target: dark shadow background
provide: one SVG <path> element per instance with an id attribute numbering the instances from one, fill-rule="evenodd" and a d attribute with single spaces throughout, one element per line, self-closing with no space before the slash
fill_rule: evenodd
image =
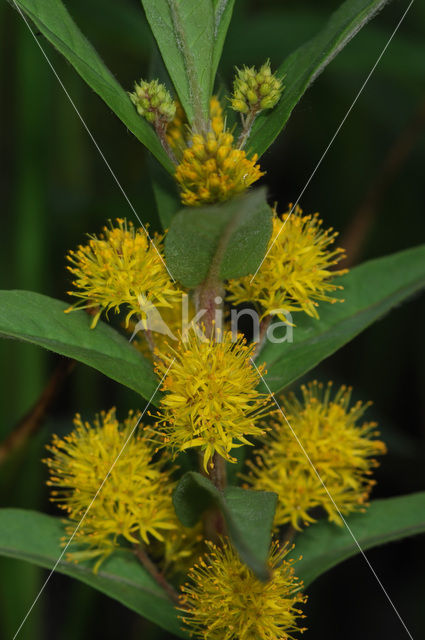
<path id="1" fill-rule="evenodd" d="M 86 232 L 96 232 L 107 219 L 133 215 L 18 14 L 3 0 L 0 7 L 1 174 L 0 287 L 28 289 L 63 299 L 69 283 L 64 266 L 64 253 L 83 239 Z M 424 3 L 416 2 L 300 202 L 306 212 L 320 211 L 327 225 L 342 231 L 343 244 L 350 243 L 354 262 L 401 250 L 424 241 L 425 85 Z M 310 376 L 354 385 L 356 397 L 375 401 L 368 417 L 377 419 L 390 450 L 377 474 L 378 484 L 373 496 L 391 496 L 425 489 L 424 464 L 425 300 L 419 296 L 394 311 L 316 369 Z M 262 160 L 271 201 L 278 201 L 280 211 L 296 199 L 408 3 L 396 0 L 371 22 L 325 71 L 301 101 L 280 138 Z M 321 578 L 310 588 L 306 640 L 377 640 L 401 640 L 408 637 L 362 558 L 357 556 Z M 0 505 L 51 511 L 44 485 L 45 471 L 39 460 L 52 431 L 66 432 L 76 409 L 87 415 L 116 403 L 121 415 L 138 401 L 135 395 L 79 364 L 70 376 L 41 432 L 0 468 Z M 233 65 L 260 64 L 269 57 L 274 68 L 296 47 L 313 35 L 339 3 L 335 0 L 238 1 L 220 69 L 222 83 L 231 82 Z M 20 635 L 20 640 L 92 638 L 165 639 L 167 635 L 108 598 L 60 575 L 55 575 Z M 38 36 L 72 97 L 143 221 L 159 228 L 143 147 L 42 37 Z M 130 89 L 134 80 L 147 73 L 152 43 L 138 0 L 74 0 L 66 5 L 124 87 Z M 423 536 L 368 552 L 369 558 L 415 638 L 425 636 L 424 599 L 425 545 Z M 59 359 L 39 349 L 10 341 L 1 341 L 0 439 L 5 437 L 38 396 Z M 0 559 L 0 638 L 11 638 L 43 581 L 45 573 L 24 563 Z"/>

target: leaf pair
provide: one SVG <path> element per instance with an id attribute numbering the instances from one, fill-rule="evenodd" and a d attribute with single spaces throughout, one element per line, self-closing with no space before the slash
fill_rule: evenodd
<path id="1" fill-rule="evenodd" d="M 121 552 L 105 561 L 98 573 L 94 574 L 90 565 L 69 563 L 66 559 L 59 563 L 57 571 L 75 578 L 106 594 L 180 638 L 189 637 L 182 629 L 176 611 L 161 589 L 146 572 L 131 553 Z M 0 509 L 0 555 L 22 560 L 52 570 L 61 552 L 60 541 L 65 532 L 59 519 L 36 512 L 17 509 Z M 388 542 L 425 532 L 425 492 L 374 501 L 366 513 L 354 515 L 346 519 L 359 545 L 363 551 Z M 306 587 L 327 570 L 359 552 L 359 548 L 347 530 L 326 522 L 321 522 L 311 526 L 297 537 L 293 558 L 304 557 L 295 564 L 296 574 L 303 579 Z"/>
<path id="2" fill-rule="evenodd" d="M 301 316 L 296 319 L 293 343 L 267 343 L 261 353 L 261 362 L 265 361 L 267 369 L 266 381 L 273 392 L 279 391 L 306 373 L 394 307 L 425 288 L 425 245 L 364 263 L 339 280 L 344 286 L 344 304 L 322 304 L 319 310 L 320 321 Z M 148 399 L 152 396 L 159 382 L 149 362 L 130 345 L 126 339 L 101 321 L 94 331 L 89 329 L 90 319 L 84 311 L 77 311 L 64 315 L 67 304 L 37 293 L 21 291 L 0 291 L 0 335 L 30 342 L 89 365 Z M 195 253 L 190 266 L 182 265 L 191 281 L 211 263 L 203 250 Z M 158 404 L 160 396 L 158 391 L 152 399 L 153 404 Z M 251 242 L 256 237 L 247 234 Z M 230 236 L 237 240 L 238 234 Z M 236 260 L 234 268 L 240 263 Z"/>
<path id="3" fill-rule="evenodd" d="M 143 6 L 173 83 L 190 122 L 207 117 L 209 100 L 235 0 L 142 0 Z M 279 75 L 285 78 L 286 88 L 280 101 L 273 111 L 260 116 L 254 127 L 248 142 L 248 149 L 261 155 L 270 145 L 282 129 L 295 106 L 309 86 L 358 31 L 386 4 L 387 0 L 346 0 L 330 18 L 326 26 L 310 41 L 291 54 L 279 68 Z M 169 173 L 173 173 L 173 166 L 150 126 L 138 115 L 124 90 L 76 25 L 60 0 L 16 0 L 16 4 L 34 23 L 45 36 L 67 59 L 86 82 L 107 104 L 130 130 L 153 154 Z"/>

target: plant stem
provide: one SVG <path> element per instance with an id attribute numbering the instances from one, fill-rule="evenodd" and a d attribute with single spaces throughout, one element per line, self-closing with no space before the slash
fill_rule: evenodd
<path id="1" fill-rule="evenodd" d="M 172 162 L 173 164 L 177 165 L 178 163 L 176 158 L 168 142 L 166 135 L 167 123 L 162 119 L 157 118 L 154 124 L 155 130 L 163 148 Z"/>
<path id="2" fill-rule="evenodd" d="M 255 349 L 252 356 L 254 361 L 259 355 L 264 345 L 267 332 L 272 320 L 272 315 L 267 315 L 262 319 L 260 323 L 259 340 Z"/>
<path id="3" fill-rule="evenodd" d="M 222 513 L 217 507 L 213 507 L 205 512 L 203 516 L 203 525 L 205 538 L 213 541 L 214 543 L 219 544 L 222 537 L 227 534 L 226 524 Z M 225 488 L 227 484 L 227 478 L 226 461 L 219 454 L 215 453 L 212 461 L 214 466 L 206 473 L 203 466 L 202 456 L 200 455 L 200 462 L 199 466 L 202 474 L 212 482 L 216 486 L 218 490 L 222 492 Z"/>
<path id="4" fill-rule="evenodd" d="M 133 547 L 133 552 L 143 566 L 154 579 L 157 583 L 167 594 L 170 599 L 174 604 L 179 605 L 179 595 L 172 585 L 168 582 L 148 555 L 143 544 L 141 543 Z"/>
<path id="5" fill-rule="evenodd" d="M 259 106 L 255 105 L 249 112 L 243 120 L 243 127 L 240 135 L 237 142 L 237 149 L 243 149 L 250 134 L 252 129 L 253 124 L 259 112 Z"/>
<path id="6" fill-rule="evenodd" d="M 218 489 L 222 491 L 226 488 L 227 484 L 227 475 L 226 462 L 224 458 L 217 453 L 215 453 L 213 457 L 213 465 L 214 465 L 209 474 L 209 478 Z"/>
<path id="7" fill-rule="evenodd" d="M 297 530 L 294 528 L 292 524 L 290 524 L 286 528 L 282 537 L 284 543 L 286 544 L 290 544 L 294 539 L 297 534 Z"/>

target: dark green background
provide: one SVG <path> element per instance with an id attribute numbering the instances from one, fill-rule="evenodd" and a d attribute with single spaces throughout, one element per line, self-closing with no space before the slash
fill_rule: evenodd
<path id="1" fill-rule="evenodd" d="M 96 232 L 108 218 L 133 215 L 19 15 L 3 0 L 0 6 L 1 171 L 0 288 L 25 288 L 63 299 L 69 282 L 64 266 L 64 253 L 83 239 L 85 232 Z M 302 199 L 305 212 L 320 211 L 326 223 L 345 233 L 394 148 L 410 147 L 408 155 L 382 190 L 357 260 L 384 255 L 425 241 L 424 202 L 425 125 L 413 127 L 410 146 L 406 131 L 420 109 L 425 112 L 425 4 L 416 2 Z M 423 296 L 402 306 L 327 361 L 311 375 L 353 385 L 358 398 L 375 400 L 369 416 L 378 420 L 390 450 L 377 474 L 379 483 L 374 496 L 388 496 L 424 489 L 425 385 L 425 306 Z M 280 138 L 262 160 L 271 202 L 278 201 L 280 212 L 297 197 L 408 3 L 396 0 L 368 25 L 328 68 L 301 101 Z M 323 577 L 310 589 L 305 639 L 348 640 L 402 639 L 407 636 L 363 560 L 358 556 Z M 52 431 L 68 431 L 74 410 L 87 416 L 116 402 L 120 414 L 141 404 L 134 395 L 79 364 L 67 383 L 41 433 L 0 469 L 0 504 L 51 511 L 44 486 L 43 447 Z M 223 87 L 230 82 L 234 64 L 261 64 L 268 56 L 275 68 L 291 50 L 313 35 L 339 3 L 334 0 L 238 1 L 219 72 Z M 91 638 L 165 638 L 163 633 L 105 597 L 56 574 L 19 636 L 24 640 Z M 42 37 L 38 37 L 142 220 L 159 227 L 143 148 Z M 138 0 L 75 0 L 66 4 L 84 33 L 89 37 L 124 87 L 130 89 L 134 80 L 148 73 L 152 43 Z M 424 602 L 425 541 L 420 538 L 368 552 L 369 558 L 416 639 L 425 633 Z M 0 438 L 5 437 L 38 396 L 58 359 L 32 346 L 4 340 L 0 344 L 1 371 L 0 400 L 1 409 Z M 11 638 L 42 583 L 44 573 L 33 567 L 0 559 L 0 638 Z"/>

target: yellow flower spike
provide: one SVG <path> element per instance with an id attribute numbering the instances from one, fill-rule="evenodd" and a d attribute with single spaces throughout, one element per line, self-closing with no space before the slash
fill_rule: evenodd
<path id="1" fill-rule="evenodd" d="M 210 104 L 210 130 L 206 135 L 192 134 L 185 123 L 183 111 L 178 108 L 175 120 L 170 123 L 167 130 L 167 140 L 180 162 L 176 169 L 175 177 L 180 187 L 182 203 L 188 206 L 199 206 L 211 203 L 216 203 L 230 199 L 235 195 L 244 191 L 264 174 L 256 163 L 258 158 L 257 154 L 249 159 L 244 151 L 234 148 L 234 139 L 232 134 L 226 130 L 222 107 L 217 97 L 212 97 Z"/>
<path id="2" fill-rule="evenodd" d="M 313 317 L 318 318 L 317 306 L 319 301 L 325 301 L 333 303 L 343 301 L 328 294 L 342 288 L 332 282 L 333 277 L 343 275 L 348 270 L 331 270 L 344 256 L 344 250 L 340 248 L 330 248 L 337 235 L 332 229 L 324 230 L 318 214 L 303 216 L 301 208 L 296 207 L 292 214 L 286 213 L 281 220 L 275 213 L 273 220 L 273 231 L 268 247 L 268 252 L 258 272 L 252 280 L 252 275 L 228 281 L 229 299 L 236 304 L 247 302 L 255 302 L 262 308 L 264 316 L 274 314 L 286 321 L 285 312 L 302 311 Z"/>
<path id="3" fill-rule="evenodd" d="M 67 533 L 72 534 L 90 504 L 91 506 L 75 536 L 75 540 L 81 544 L 82 549 L 71 554 L 71 559 L 79 561 L 91 558 L 98 558 L 96 567 L 125 540 L 129 543 L 137 543 L 141 540 L 148 544 L 154 539 L 163 540 L 166 533 L 178 528 L 171 497 L 175 485 L 166 467 L 167 457 L 153 463 L 154 448 L 141 423 L 136 435 L 132 436 L 121 456 L 117 459 L 137 420 L 137 416 L 131 411 L 121 425 L 116 418 L 115 409 L 99 414 L 92 423 L 83 422 L 78 413 L 74 420 L 75 428 L 71 434 L 61 439 L 55 435 L 47 448 L 51 456 L 44 461 L 48 466 L 50 478 L 47 484 L 52 487 L 51 498 L 67 515 L 69 522 Z M 110 470 L 110 475 L 98 494 L 99 488 Z"/>
<path id="4" fill-rule="evenodd" d="M 198 446 L 203 454 L 203 466 L 207 472 L 215 452 L 230 462 L 236 461 L 229 453 L 236 447 L 250 443 L 245 436 L 257 437 L 264 434 L 264 429 L 256 423 L 270 411 L 268 396 L 257 391 L 258 374 L 250 362 L 255 345 L 247 346 L 243 338 L 232 341 L 232 333 L 224 332 L 219 341 L 200 337 L 195 331 L 191 331 L 175 350 L 170 346 L 165 354 L 159 354 L 160 358 L 156 364 L 160 376 L 165 374 L 171 365 L 163 383 L 164 396 L 161 401 L 158 428 L 163 439 L 163 446 L 168 446 L 173 454 Z"/>
<path id="5" fill-rule="evenodd" d="M 80 308 L 96 310 L 91 327 L 95 327 L 102 312 L 112 309 L 118 312 L 121 306 L 125 306 L 128 312 L 126 323 L 134 314 L 144 317 L 143 304 L 161 308 L 172 306 L 173 301 L 181 295 L 171 281 L 161 254 L 161 237 L 156 237 L 154 246 L 143 229 L 135 229 L 133 224 L 121 219 L 117 219 L 117 226 L 104 227 L 103 231 L 98 237 L 91 236 L 88 244 L 79 246 L 77 250 L 68 252 L 67 259 L 70 264 L 67 268 L 73 276 L 74 290 L 69 292 L 73 296 L 80 298 L 79 302 L 69 308 L 67 312 Z"/>
<path id="6" fill-rule="evenodd" d="M 368 405 L 359 402 L 350 408 L 351 390 L 343 386 L 332 398 L 331 383 L 326 386 L 314 382 L 302 387 L 303 400 L 299 401 L 293 393 L 283 400 L 283 409 L 290 424 L 343 516 L 355 511 L 364 511 L 374 481 L 370 476 L 377 463 L 375 456 L 386 453 L 385 444 L 377 439 L 376 423 L 359 423 Z M 275 520 L 276 527 L 290 523 L 296 529 L 315 521 L 311 510 L 322 508 L 331 522 L 343 524 L 336 508 L 281 414 L 276 414 L 277 418 L 272 426 L 272 437 L 259 452 L 255 462 L 250 464 L 250 474 L 245 478 L 254 489 L 274 491 L 279 497 Z"/>
<path id="7" fill-rule="evenodd" d="M 303 584 L 294 574 L 293 561 L 285 559 L 291 548 L 285 547 L 280 549 L 276 543 L 272 545 L 269 561 L 274 570 L 272 578 L 269 582 L 260 582 L 240 560 L 233 549 L 227 544 L 220 548 L 207 541 L 209 553 L 196 563 L 189 572 L 189 582 L 182 586 L 181 604 L 182 618 L 192 636 L 205 640 L 290 640 L 294 638 L 293 633 L 306 630 L 298 627 L 298 620 L 304 617 L 298 607 L 306 602 L 306 597 L 299 592 Z"/>

